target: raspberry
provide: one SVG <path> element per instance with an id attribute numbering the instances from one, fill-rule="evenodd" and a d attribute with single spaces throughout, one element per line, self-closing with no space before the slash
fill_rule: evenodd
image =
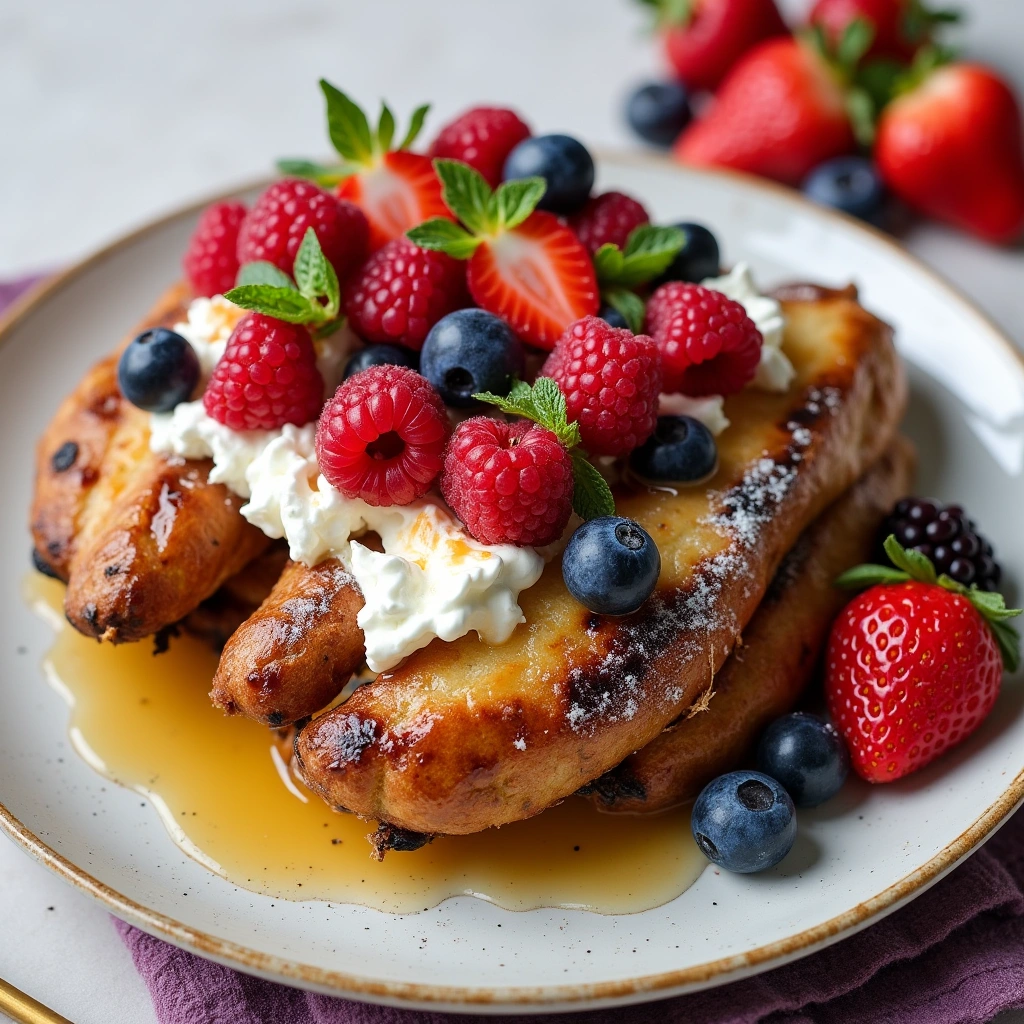
<path id="1" fill-rule="evenodd" d="M 634 335 L 627 329 L 612 327 L 600 318 L 591 316 L 577 321 L 567 328 L 544 365 L 541 374 L 554 378 L 565 396 L 569 420 L 578 422 L 583 445 L 591 455 L 625 455 L 646 441 L 655 430 L 662 374 L 658 349 L 654 341 L 645 335 Z"/>
<path id="2" fill-rule="evenodd" d="M 344 298 L 344 308 L 354 330 L 365 340 L 380 343 L 397 342 L 415 350 L 420 349 L 431 327 L 446 314 L 469 304 L 465 282 L 465 264 L 443 253 L 419 248 L 406 238 L 398 238 L 389 242 L 371 256 L 348 284 Z"/>
<path id="3" fill-rule="evenodd" d="M 510 109 L 479 107 L 466 112 L 443 128 L 430 147 L 429 156 L 460 160 L 477 170 L 493 188 L 502 181 L 505 159 L 516 145 L 531 135 L 529 127 Z"/>
<path id="4" fill-rule="evenodd" d="M 588 199 L 586 206 L 569 221 L 583 246 L 593 255 L 606 243 L 612 243 L 624 249 L 629 234 L 637 227 L 649 223 L 650 218 L 644 207 L 637 201 L 622 193 L 612 191 Z"/>
<path id="5" fill-rule="evenodd" d="M 234 430 L 271 430 L 289 423 L 303 425 L 316 419 L 323 402 L 324 382 L 316 364 L 316 353 L 308 331 L 302 326 L 290 324 L 258 313 L 251 313 L 241 319 L 228 339 L 224 354 L 216 366 L 203 397 L 204 408 L 211 417 Z"/>
<path id="6" fill-rule="evenodd" d="M 570 455 L 549 429 L 524 420 L 508 423 L 481 416 L 463 421 L 455 430 L 446 449 L 441 487 L 443 496 L 474 538 L 486 544 L 546 545 L 561 537 L 572 511 L 573 479 Z"/>
<path id="7" fill-rule="evenodd" d="M 383 364 L 370 367 L 346 380 L 323 409 L 317 431 L 316 451 L 321 471 L 328 481 L 347 498 L 359 498 L 374 506 L 406 505 L 426 493 L 441 470 L 448 427 L 447 415 L 443 402 L 426 379 L 407 367 Z"/>
<path id="8" fill-rule="evenodd" d="M 285 272 L 291 274 L 296 253 L 308 228 L 313 227 L 325 255 L 340 279 L 344 279 L 359 266 L 368 251 L 369 225 L 364 213 L 354 204 L 336 197 L 308 181 L 285 179 L 273 184 L 259 197 L 241 226 L 237 251 L 239 263 L 269 261 Z"/>
<path id="9" fill-rule="evenodd" d="M 195 296 L 212 296 L 226 292 L 234 287 L 238 270 L 237 239 L 240 227 L 246 215 L 246 207 L 241 202 L 220 202 L 207 207 L 200 217 L 183 260 L 183 269 Z"/>
<path id="10" fill-rule="evenodd" d="M 648 303 L 646 327 L 661 351 L 665 391 L 697 397 L 731 393 L 741 390 L 754 376 L 758 367 L 763 338 L 741 304 L 716 291 L 696 284 L 674 281 L 663 285 L 655 291 Z"/>

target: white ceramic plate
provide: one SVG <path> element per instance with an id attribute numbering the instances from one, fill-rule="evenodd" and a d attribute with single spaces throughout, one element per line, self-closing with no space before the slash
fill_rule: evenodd
<path id="1" fill-rule="evenodd" d="M 359 907 L 277 901 L 236 888 L 181 854 L 150 807 L 141 811 L 138 795 L 109 784 L 70 752 L 66 736 L 67 708 L 42 679 L 37 665 L 52 639 L 50 630 L 27 609 L 20 594 L 29 543 L 25 528 L 34 441 L 59 401 L 94 359 L 107 351 L 173 279 L 197 210 L 191 209 L 150 226 L 72 270 L 10 316 L 0 347 L 0 424 L 5 491 L 0 518 L 0 826 L 34 855 L 127 920 L 176 943 L 252 972 L 304 986 L 391 1003 L 477 1010 L 551 1010 L 639 1001 L 732 980 L 808 953 L 895 908 L 930 884 L 984 840 L 1024 796 L 1024 720 L 1020 680 L 1009 680 L 991 718 L 967 743 L 929 769 L 895 786 L 874 788 L 851 782 L 837 801 L 801 816 L 799 845 L 779 868 L 753 878 L 709 872 L 671 904 L 640 914 L 616 917 L 547 909 L 515 914 L 464 896 L 427 913 L 396 917 Z M 1019 527 L 1024 461 L 1024 365 L 1007 340 L 957 293 L 883 237 L 782 190 L 731 176 L 690 172 L 660 161 L 619 156 L 602 160 L 600 187 L 619 187 L 644 199 L 659 220 L 696 219 L 710 224 L 723 241 L 725 263 L 748 259 L 765 285 L 796 279 L 835 285 L 857 282 L 865 305 L 895 325 L 900 349 L 910 365 L 912 401 L 907 427 L 921 454 L 919 491 L 966 502 L 998 547 L 1012 592 L 1024 577 L 1024 533 Z"/>

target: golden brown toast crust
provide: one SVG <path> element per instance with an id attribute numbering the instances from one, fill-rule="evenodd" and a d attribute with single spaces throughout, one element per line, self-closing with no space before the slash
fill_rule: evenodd
<path id="1" fill-rule="evenodd" d="M 243 502 L 221 485 L 207 482 L 212 462 L 168 458 L 149 451 L 148 415 L 121 398 L 116 384 L 116 354 L 98 364 L 64 403 L 39 442 L 32 524 L 38 559 L 68 583 L 65 608 L 70 623 L 85 634 L 114 642 L 134 641 L 154 633 L 184 617 L 270 544 L 267 538 L 237 513 Z M 175 286 L 160 301 L 139 329 L 174 323 L 184 318 L 185 289 Z M 69 451 L 75 445 L 75 460 L 68 466 L 54 454 Z"/>
<path id="2" fill-rule="evenodd" d="M 833 585 L 840 572 L 870 558 L 881 520 L 911 486 L 914 460 L 910 443 L 899 438 L 865 475 L 804 532 L 783 562 L 732 655 L 714 679 L 705 709 L 682 718 L 616 767 L 587 786 L 588 794 L 602 810 L 621 814 L 660 811 L 694 797 L 713 778 L 735 767 L 770 721 L 791 709 L 812 676 L 833 619 L 850 596 Z"/>
<path id="3" fill-rule="evenodd" d="M 663 557 L 657 594 L 636 614 L 619 620 L 585 611 L 566 593 L 557 560 L 520 600 L 527 620 L 502 647 L 490 647 L 471 635 L 449 644 L 436 641 L 302 729 L 295 746 L 299 766 L 307 783 L 331 805 L 423 833 L 467 833 L 535 814 L 599 776 L 653 739 L 704 691 L 753 613 L 782 558 L 804 528 L 859 477 L 889 444 L 905 405 L 905 381 L 888 329 L 845 294 L 823 293 L 807 300 L 786 302 L 786 349 L 799 373 L 787 396 L 747 392 L 726 403 L 733 425 L 719 440 L 720 469 L 706 487 L 687 488 L 676 497 L 643 489 L 617 493 L 618 513 L 636 519 L 655 537 Z"/>

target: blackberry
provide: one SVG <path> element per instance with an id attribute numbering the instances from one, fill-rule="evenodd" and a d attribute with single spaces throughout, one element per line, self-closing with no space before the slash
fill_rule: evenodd
<path id="1" fill-rule="evenodd" d="M 960 505 L 946 505 L 931 499 L 907 497 L 899 501 L 882 525 L 879 544 L 892 533 L 903 547 L 916 550 L 931 559 L 937 570 L 968 586 L 975 583 L 981 590 L 996 591 L 1003 571 L 993 556 L 993 546 L 978 531 L 975 524 Z"/>

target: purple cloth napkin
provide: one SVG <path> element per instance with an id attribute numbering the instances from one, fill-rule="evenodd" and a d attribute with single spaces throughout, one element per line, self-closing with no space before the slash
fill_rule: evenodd
<path id="1" fill-rule="evenodd" d="M 976 855 L 903 909 L 854 936 L 802 960 L 746 980 L 696 994 L 625 1009 L 568 1014 L 547 1018 L 557 1024 L 752 1024 L 982 1024 L 1004 1009 L 1024 1007 L 1024 811 L 1020 812 Z M 390 1009 L 309 993 L 248 976 L 186 952 L 115 919 L 116 926 L 150 992 L 160 1024 L 388 1024 L 454 1024 L 466 1018 L 455 1015 Z M 0 285 L 0 312 L 40 278 L 35 277 Z M 536 1017 L 489 1018 L 497 1022 L 536 1021 Z"/>

